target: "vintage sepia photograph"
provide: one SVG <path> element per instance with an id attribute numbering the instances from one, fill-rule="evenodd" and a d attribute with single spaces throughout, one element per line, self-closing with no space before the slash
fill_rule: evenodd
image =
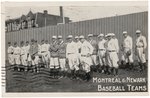
<path id="1" fill-rule="evenodd" d="M 94 92 L 99 93 L 107 93 L 118 92 L 116 93 L 128 92 L 141 93 L 148 92 L 148 1 L 121 1 L 123 2 L 115 1 L 100 1 L 98 2 L 73 2 L 65 3 L 67 2 L 60 3 L 56 2 L 52 3 L 40 3 L 28 2 L 24 3 L 14 2 L 6 2 L 3 4 L 4 8 L 3 12 L 5 15 L 4 23 L 5 31 L 5 38 L 1 40 L 5 40 L 4 50 L 5 58 L 2 58 L 6 64 L 2 68 L 2 85 L 5 89 L 4 93 L 42 93 L 40 92 L 49 93 L 67 93 L 71 92 L 86 93 L 90 93 Z"/>

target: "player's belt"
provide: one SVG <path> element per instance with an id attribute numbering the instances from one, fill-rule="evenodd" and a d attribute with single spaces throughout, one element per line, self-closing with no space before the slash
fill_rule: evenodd
<path id="1" fill-rule="evenodd" d="M 83 57 L 88 57 L 90 56 L 84 55 L 80 55 Z"/>
<path id="2" fill-rule="evenodd" d="M 45 51 L 41 51 L 41 53 L 47 52 Z"/>
<path id="3" fill-rule="evenodd" d="M 99 51 L 105 51 L 105 49 L 99 49 Z"/>
<path id="4" fill-rule="evenodd" d="M 83 57 L 87 57 L 87 55 L 80 55 Z"/>
<path id="5" fill-rule="evenodd" d="M 114 50 L 108 50 L 108 52 L 117 52 Z"/>
<path id="6" fill-rule="evenodd" d="M 145 46 L 135 46 L 138 48 L 143 48 Z"/>
<path id="7" fill-rule="evenodd" d="M 25 55 L 26 54 L 21 54 L 21 56 Z"/>
<path id="8" fill-rule="evenodd" d="M 13 54 L 16 55 L 20 55 L 18 54 Z"/>
<path id="9" fill-rule="evenodd" d="M 68 53 L 68 55 L 73 54 L 75 53 Z"/>

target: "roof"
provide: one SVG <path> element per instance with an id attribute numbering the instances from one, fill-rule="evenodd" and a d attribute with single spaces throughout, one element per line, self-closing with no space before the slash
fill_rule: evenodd
<path id="1" fill-rule="evenodd" d="M 27 17 L 31 17 L 29 18 L 33 19 L 35 18 L 35 15 L 31 12 L 33 11 L 29 11 L 29 14 L 28 12 Z"/>

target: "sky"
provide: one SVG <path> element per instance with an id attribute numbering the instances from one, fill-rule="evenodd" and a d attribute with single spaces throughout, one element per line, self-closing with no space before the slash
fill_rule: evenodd
<path id="1" fill-rule="evenodd" d="M 80 21 L 88 20 L 93 19 L 101 18 L 105 17 L 109 17 L 118 15 L 122 15 L 126 14 L 135 13 L 146 11 L 148 11 L 148 6 L 142 5 L 136 4 L 138 5 L 121 5 L 123 6 L 117 5 L 110 5 L 109 3 L 109 6 L 106 4 L 103 5 L 102 3 L 99 5 L 91 5 L 93 4 L 86 6 L 88 5 L 81 4 L 83 5 L 73 5 L 67 6 L 69 5 L 64 5 L 63 8 L 64 15 L 65 17 L 69 17 L 73 22 Z M 27 15 L 30 10 L 34 13 L 38 12 L 42 12 L 43 14 L 43 10 L 47 10 L 48 12 L 48 14 L 60 15 L 59 6 L 55 5 L 56 6 L 46 5 L 41 5 L 41 7 L 38 3 L 38 6 L 33 6 L 29 5 L 23 6 L 25 5 L 19 6 L 6 6 L 5 9 L 5 20 L 10 19 L 17 18 L 21 16 L 22 14 Z"/>

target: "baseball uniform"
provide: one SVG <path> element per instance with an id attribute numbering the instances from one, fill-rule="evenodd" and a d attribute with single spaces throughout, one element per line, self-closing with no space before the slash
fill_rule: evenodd
<path id="1" fill-rule="evenodd" d="M 7 50 L 8 56 L 8 60 L 10 65 L 14 65 L 14 57 L 13 53 L 14 51 L 14 47 L 13 46 L 9 46 Z"/>
<path id="2" fill-rule="evenodd" d="M 85 40 L 82 44 L 81 47 L 81 63 L 84 71 L 85 70 L 87 73 L 90 72 L 90 67 L 93 63 L 92 62 L 91 56 L 93 53 L 94 48 L 93 47 L 89 42 Z"/>

